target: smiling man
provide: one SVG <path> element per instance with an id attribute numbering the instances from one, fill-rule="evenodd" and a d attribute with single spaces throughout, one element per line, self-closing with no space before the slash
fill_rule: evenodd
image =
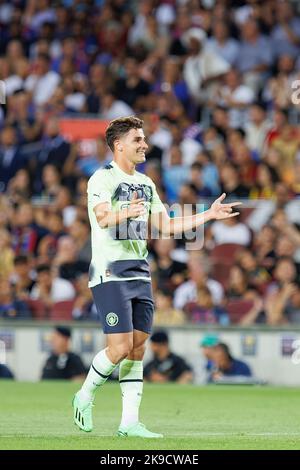
<path id="1" fill-rule="evenodd" d="M 209 210 L 201 214 L 170 219 L 165 207 L 159 198 L 154 184 L 150 178 L 136 171 L 136 165 L 145 161 L 145 154 L 148 148 L 143 130 L 143 121 L 133 116 L 112 120 L 106 131 L 106 140 L 114 155 L 113 161 L 103 169 L 97 170 L 90 179 L 88 185 L 88 208 L 92 234 L 92 255 L 89 283 L 106 337 L 107 347 L 98 353 L 94 358 L 87 377 L 81 389 L 76 394 L 73 401 L 74 419 L 79 428 L 87 432 L 92 430 L 92 406 L 96 390 L 103 385 L 118 364 L 123 407 L 121 423 L 117 435 L 121 437 L 130 437 L 161 438 L 162 434 L 151 432 L 139 421 L 139 408 L 142 396 L 143 384 L 143 359 L 146 341 L 150 334 L 154 309 L 149 266 L 147 260 L 147 224 L 150 216 L 153 225 L 165 236 L 188 231 L 214 219 L 224 219 L 238 215 L 232 212 L 232 207 L 240 203 L 221 204 L 225 194 L 215 201 Z"/>

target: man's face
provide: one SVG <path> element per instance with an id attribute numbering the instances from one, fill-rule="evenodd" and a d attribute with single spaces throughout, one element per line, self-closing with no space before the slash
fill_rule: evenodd
<path id="1" fill-rule="evenodd" d="M 55 331 L 54 331 L 51 336 L 51 341 L 52 349 L 55 354 L 63 354 L 67 352 L 69 348 L 69 339 L 64 336 Z"/>
<path id="2" fill-rule="evenodd" d="M 142 163 L 146 160 L 145 154 L 148 146 L 145 140 L 145 137 L 143 129 L 130 129 L 130 131 L 126 134 L 116 141 L 115 146 L 118 150 L 122 152 L 124 156 L 124 158 L 135 164 Z"/>

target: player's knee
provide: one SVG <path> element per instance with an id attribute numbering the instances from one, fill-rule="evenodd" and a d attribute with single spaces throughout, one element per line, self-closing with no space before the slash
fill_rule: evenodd
<path id="1" fill-rule="evenodd" d="M 133 343 L 129 341 L 125 341 L 127 342 L 124 342 L 114 346 L 112 352 L 113 355 L 115 359 L 116 364 L 117 363 L 126 358 L 129 354 L 132 349 L 133 345 Z"/>
<path id="2" fill-rule="evenodd" d="M 133 346 L 132 350 L 129 355 L 130 358 L 134 360 L 142 360 L 144 356 L 146 347 L 145 344 L 141 344 L 143 345 Z"/>

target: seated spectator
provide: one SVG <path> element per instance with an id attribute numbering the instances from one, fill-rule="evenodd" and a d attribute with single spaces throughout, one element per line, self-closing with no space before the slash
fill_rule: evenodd
<path id="1" fill-rule="evenodd" d="M 219 343 L 219 337 L 215 334 L 206 334 L 201 340 L 199 344 L 201 348 L 202 353 L 206 359 L 206 363 L 205 368 L 208 376 L 215 367 L 214 360 L 213 362 L 214 354 L 214 349 Z"/>
<path id="2" fill-rule="evenodd" d="M 35 254 L 40 240 L 48 233 L 47 229 L 37 224 L 34 219 L 34 209 L 32 205 L 29 201 L 27 201 L 18 205 L 15 210 L 14 216 L 12 220 L 12 246 L 16 255 L 25 255 L 27 256 Z"/>
<path id="3" fill-rule="evenodd" d="M 244 74 L 245 84 L 251 88 L 256 95 L 263 83 L 266 72 L 272 63 L 272 52 L 269 39 L 261 34 L 258 23 L 254 18 L 250 18 L 241 25 L 241 31 L 242 41 L 239 49 L 239 53 L 237 57 L 236 64 L 240 72 Z"/>
<path id="4" fill-rule="evenodd" d="M 31 317 L 31 313 L 26 303 L 22 300 L 17 297 L 14 293 L 13 287 L 7 279 L 2 279 L 0 282 L 0 319 L 27 319 Z"/>
<path id="5" fill-rule="evenodd" d="M 76 320 L 97 320 L 98 316 L 96 308 L 93 299 L 91 290 L 88 286 L 88 274 L 78 274 L 74 282 L 75 287 L 76 291 L 76 296 L 72 312 L 72 317 Z"/>
<path id="6" fill-rule="evenodd" d="M 246 142 L 248 146 L 251 151 L 255 152 L 256 159 L 260 160 L 263 152 L 266 141 L 266 137 L 272 126 L 270 121 L 266 117 L 266 111 L 263 105 L 259 103 L 254 103 L 249 110 L 249 122 L 245 125 L 246 137 Z"/>
<path id="7" fill-rule="evenodd" d="M 231 162 L 226 162 L 220 169 L 221 192 L 225 192 L 231 199 L 236 198 L 244 198 L 248 197 L 249 193 L 249 189 L 245 185 L 241 184 L 239 178 L 239 174 L 237 166 L 232 164 Z"/>
<path id="8" fill-rule="evenodd" d="M 191 382 L 193 378 L 192 368 L 186 363 L 184 359 L 172 353 L 169 347 L 169 342 L 168 335 L 163 331 L 159 331 L 153 333 L 150 339 L 150 346 L 154 356 L 152 360 L 144 367 L 144 377 L 146 381 L 157 383 L 174 382 L 183 384 Z"/>
<path id="9" fill-rule="evenodd" d="M 230 127 L 236 128 L 240 127 L 244 127 L 248 117 L 248 110 L 249 106 L 254 100 L 254 94 L 252 89 L 242 83 L 241 77 L 238 71 L 232 68 L 226 75 L 224 80 L 225 84 L 217 89 L 216 94 L 213 98 L 214 102 L 219 105 L 228 108 L 229 112 L 229 121 Z"/>
<path id="10" fill-rule="evenodd" d="M 179 193 L 181 188 L 183 184 L 187 182 L 189 178 L 189 169 L 187 165 L 183 165 L 182 157 L 182 153 L 180 149 L 177 145 L 172 145 L 170 152 L 170 165 L 166 167 L 163 171 L 163 180 L 166 191 L 167 200 L 171 204 L 178 200 Z"/>
<path id="11" fill-rule="evenodd" d="M 213 279 L 209 276 L 210 270 L 210 266 L 207 259 L 200 256 L 191 257 L 188 263 L 188 280 L 177 288 L 174 295 L 174 307 L 177 309 L 182 309 L 189 302 L 197 301 L 197 290 L 203 287 L 207 287 L 211 293 L 214 305 L 220 305 L 223 299 L 223 294 L 224 294 L 222 285 L 217 281 Z"/>
<path id="12" fill-rule="evenodd" d="M 201 28 L 191 28 L 183 35 L 185 44 L 188 49 L 189 55 L 184 65 L 184 79 L 187 84 L 190 95 L 199 103 L 203 103 L 212 94 L 212 90 L 216 88 L 219 84 L 220 78 L 229 71 L 230 66 L 228 62 L 215 52 L 205 48 L 206 34 Z"/>
<path id="13" fill-rule="evenodd" d="M 174 308 L 172 304 L 173 300 L 172 293 L 166 290 L 159 290 L 161 289 L 155 291 L 155 303 L 154 326 L 181 325 L 185 323 L 187 319 L 182 311 Z"/>
<path id="14" fill-rule="evenodd" d="M 245 362 L 235 359 L 231 354 L 229 347 L 224 343 L 220 343 L 214 347 L 213 352 L 213 359 L 215 367 L 211 372 L 209 379 L 210 382 L 214 382 L 216 383 L 223 380 L 227 378 L 238 377 L 243 377 L 248 378 L 252 376 L 252 373 L 250 368 Z"/>
<path id="15" fill-rule="evenodd" d="M 199 162 L 195 162 L 191 165 L 190 172 L 190 182 L 195 188 L 197 192 L 198 197 L 201 198 L 208 198 L 212 196 L 213 194 L 211 190 L 208 186 L 205 185 L 203 176 L 204 170 L 203 166 Z"/>
<path id="16" fill-rule="evenodd" d="M 230 36 L 229 24 L 220 19 L 216 19 L 212 26 L 212 31 L 213 33 L 210 39 L 208 39 L 206 45 L 206 49 L 211 51 L 220 56 L 231 65 L 235 64 L 238 56 L 239 50 L 239 42 Z"/>
<path id="17" fill-rule="evenodd" d="M 271 325 L 281 325 L 289 322 L 289 314 L 292 319 L 294 311 L 298 309 L 298 299 L 299 281 L 297 278 L 296 266 L 292 259 L 286 256 L 284 256 L 277 261 L 274 271 L 274 278 L 275 282 L 269 287 L 266 298 L 265 306 L 267 323 Z M 294 319 L 298 316 L 295 313 Z"/>
<path id="18" fill-rule="evenodd" d="M 126 103 L 130 106 L 134 108 L 137 101 L 142 98 L 149 94 L 150 90 L 149 83 L 140 77 L 139 65 L 137 60 L 133 57 L 128 57 L 125 61 L 124 67 L 125 69 L 125 77 L 121 78 L 116 81 L 116 87 L 118 99 Z"/>
<path id="19" fill-rule="evenodd" d="M 212 297 L 210 290 L 206 287 L 199 288 L 197 293 L 198 295 L 196 301 L 187 303 L 183 308 L 187 316 L 187 320 L 192 323 L 209 324 L 215 324 L 228 325 L 230 322 L 229 317 L 227 312 L 224 307 L 214 305 Z"/>
<path id="20" fill-rule="evenodd" d="M 14 262 L 14 271 L 11 277 L 11 282 L 14 287 L 15 294 L 21 299 L 25 299 L 29 297 L 32 289 L 35 284 L 35 277 L 33 272 L 31 268 L 31 263 L 28 257 L 24 255 L 20 255 L 15 257 Z"/>
<path id="21" fill-rule="evenodd" d="M 13 374 L 8 367 L 4 364 L 0 363 L 0 379 L 14 379 L 14 375 Z"/>
<path id="22" fill-rule="evenodd" d="M 254 299 L 258 295 L 254 287 L 250 285 L 248 277 L 246 272 L 238 265 L 234 265 L 230 268 L 227 287 L 226 292 L 226 297 L 229 299 L 240 299 L 247 300 Z"/>
<path id="23" fill-rule="evenodd" d="M 77 252 L 77 260 L 85 262 L 90 263 L 91 257 L 91 239 L 89 222 L 83 218 L 78 218 L 69 226 L 69 233 L 74 241 L 76 246 Z"/>
<path id="24" fill-rule="evenodd" d="M 275 194 L 275 184 L 279 181 L 279 177 L 275 169 L 264 163 L 260 163 L 257 168 L 256 184 L 250 189 L 249 198 L 254 199 L 260 199 L 258 198 L 267 199 L 274 198 Z"/>
<path id="25" fill-rule="evenodd" d="M 69 281 L 73 281 L 80 274 L 88 272 L 90 262 L 86 260 L 80 259 L 78 257 L 78 249 L 76 245 L 75 241 L 72 237 L 67 235 L 59 238 L 57 245 L 57 251 L 56 255 L 53 260 L 53 265 L 59 274 L 61 278 L 66 279 Z"/>
<path id="26" fill-rule="evenodd" d="M 60 76 L 55 72 L 50 70 L 50 57 L 46 54 L 41 53 L 36 59 L 34 73 L 30 74 L 27 78 L 25 82 L 25 89 L 32 93 L 33 101 L 37 106 L 41 106 L 45 104 L 52 95 L 55 89 L 60 81 Z"/>
<path id="27" fill-rule="evenodd" d="M 187 268 L 186 264 L 173 259 L 172 255 L 175 249 L 175 241 L 173 238 L 165 239 L 160 238 L 160 239 L 155 240 L 154 245 L 156 260 L 153 264 L 152 269 L 155 284 L 159 289 L 173 291 L 185 280 L 185 273 Z"/>
<path id="28" fill-rule="evenodd" d="M 233 243 L 242 245 L 249 246 L 251 241 L 251 233 L 248 227 L 245 223 L 239 221 L 239 216 L 235 216 L 237 217 L 232 217 L 225 220 L 217 221 L 213 222 L 209 230 L 211 236 L 216 246 L 217 245 L 228 243 Z M 233 208 L 233 212 L 238 212 L 238 211 Z"/>
<path id="29" fill-rule="evenodd" d="M 0 228 L 0 251 L 1 255 L 0 260 L 0 278 L 7 278 L 11 275 L 13 271 L 14 257 L 14 252 L 11 247 L 11 237 L 9 232 L 5 228 Z"/>
<path id="30" fill-rule="evenodd" d="M 53 332 L 51 338 L 52 352 L 46 361 L 42 371 L 41 379 L 66 379 L 76 381 L 83 381 L 86 375 L 86 369 L 80 357 L 76 354 L 70 351 L 71 344 L 71 331 L 68 327 L 58 326 Z"/>
<path id="31" fill-rule="evenodd" d="M 30 298 L 34 300 L 40 300 L 44 303 L 47 308 L 51 307 L 54 303 L 67 300 L 73 300 L 75 296 L 75 290 L 73 286 L 70 282 L 65 279 L 60 278 L 55 276 L 51 273 L 51 269 L 49 265 L 39 265 L 37 268 L 37 278 L 36 283 L 32 290 L 30 294 Z"/>
<path id="32" fill-rule="evenodd" d="M 275 55 L 289 54 L 293 57 L 297 57 L 299 54 L 300 30 L 300 21 L 294 10 L 294 5 L 287 1 L 285 1 L 276 3 L 276 19 L 277 21 L 272 30 L 271 39 Z"/>
<path id="33" fill-rule="evenodd" d="M 237 261 L 239 265 L 246 274 L 250 285 L 254 287 L 261 292 L 264 293 L 266 286 L 271 282 L 271 278 L 270 274 L 265 267 L 260 264 L 253 251 L 249 249 L 242 249 L 237 255 Z"/>
<path id="34" fill-rule="evenodd" d="M 18 145 L 16 131 L 12 126 L 7 125 L 1 129 L 0 142 L 0 191 L 3 192 L 6 188 L 9 182 L 13 177 L 19 169 L 20 169 L 25 165 L 25 161 L 23 156 Z"/>

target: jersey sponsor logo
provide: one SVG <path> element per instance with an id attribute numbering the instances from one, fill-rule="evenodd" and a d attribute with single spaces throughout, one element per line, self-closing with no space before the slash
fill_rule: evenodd
<path id="1" fill-rule="evenodd" d="M 131 201 L 134 192 L 137 192 L 137 199 L 144 199 L 147 203 L 152 201 L 153 194 L 151 186 L 143 184 L 130 184 L 123 182 L 118 185 L 118 186 L 114 193 L 113 200 L 124 201 Z"/>
<path id="2" fill-rule="evenodd" d="M 110 326 L 112 327 L 117 325 L 119 321 L 119 318 L 117 314 L 113 312 L 111 312 L 106 315 L 106 323 Z"/>

